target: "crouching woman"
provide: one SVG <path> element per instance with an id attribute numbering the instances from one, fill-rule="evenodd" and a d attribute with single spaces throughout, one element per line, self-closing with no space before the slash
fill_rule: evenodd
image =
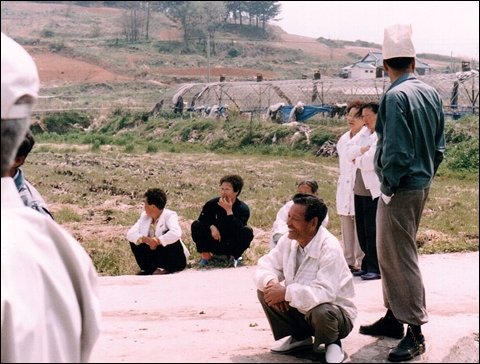
<path id="1" fill-rule="evenodd" d="M 167 200 L 166 194 L 162 189 L 156 188 L 152 188 L 147 190 L 144 196 L 144 212 L 142 212 L 137 222 L 127 231 L 127 238 L 130 243 L 131 249 L 141 270 L 136 275 L 161 275 L 173 273 L 185 269 L 189 252 L 181 239 L 182 231 L 179 225 L 177 213 L 171 210 L 165 208 Z"/>

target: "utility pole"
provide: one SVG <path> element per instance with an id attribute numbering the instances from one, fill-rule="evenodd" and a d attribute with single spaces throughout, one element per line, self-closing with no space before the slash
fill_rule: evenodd
<path id="1" fill-rule="evenodd" d="M 210 35 L 208 32 L 207 39 L 207 83 L 210 83 Z"/>

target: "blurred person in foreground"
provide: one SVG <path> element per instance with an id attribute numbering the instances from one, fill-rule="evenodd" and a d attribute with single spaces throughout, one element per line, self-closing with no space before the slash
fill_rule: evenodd
<path id="1" fill-rule="evenodd" d="M 318 196 L 300 193 L 295 195 L 287 219 L 288 233 L 280 238 L 276 247 L 259 259 L 253 277 L 257 290 L 257 295 L 268 320 L 276 343 L 271 349 L 272 353 L 286 354 L 302 349 L 313 348 L 316 352 L 321 344 L 325 344 L 325 355 L 327 363 L 341 363 L 345 357 L 341 342 L 352 331 L 357 314 L 357 309 L 353 301 L 355 293 L 352 275 L 344 258 L 342 249 L 337 238 L 330 233 L 321 223 L 327 215 L 327 207 Z"/>
<path id="2" fill-rule="evenodd" d="M 248 249 L 253 239 L 253 229 L 247 225 L 250 215 L 250 210 L 247 204 L 238 198 L 243 188 L 244 182 L 241 176 L 234 174 L 223 176 L 220 180 L 220 197 L 216 197 L 211 199 L 205 203 L 198 219 L 193 222 L 191 226 L 191 233 L 192 239 L 196 245 L 197 252 L 201 253 L 202 257 L 199 263 L 201 266 L 209 264 L 213 254 L 218 255 L 223 255 L 230 259 L 230 264 L 234 267 L 242 264 L 242 255 L 246 249 Z"/>
<path id="3" fill-rule="evenodd" d="M 273 229 L 270 240 L 270 249 L 273 249 L 276 245 L 281 236 L 282 236 L 288 232 L 288 228 L 286 222 L 290 208 L 293 204 L 293 200 L 290 200 L 277 212 L 276 219 L 273 225 Z M 313 180 L 302 180 L 297 187 L 297 193 L 308 193 L 318 195 L 318 183 Z M 329 217 L 327 213 L 327 215 L 322 223 L 322 226 L 327 227 Z"/>
<path id="4" fill-rule="evenodd" d="M 188 250 L 181 240 L 182 232 L 178 220 L 178 216 L 176 212 L 165 208 L 167 201 L 167 195 L 162 189 L 156 188 L 149 188 L 144 195 L 144 210 L 135 224 L 127 231 L 127 238 L 130 242 L 131 249 L 141 270 L 136 275 L 164 275 L 185 270 L 189 254 Z"/>
<path id="5" fill-rule="evenodd" d="M 39 81 L 37 69 L 30 55 L 17 43 L 2 33 L 1 40 L 1 227 L 1 362 L 36 362 L 88 362 L 95 343 L 99 337 L 100 309 L 98 290 L 98 275 L 90 258 L 81 245 L 65 230 L 53 220 L 24 205 L 13 180 L 9 173 L 18 149 L 29 129 L 31 109 L 38 97 Z"/>
<path id="6" fill-rule="evenodd" d="M 363 119 L 359 114 L 363 101 L 359 100 L 354 100 L 347 105 L 346 114 L 346 118 L 349 130 L 342 135 L 338 141 L 336 147 L 339 158 L 339 166 L 340 174 L 337 182 L 336 201 L 337 212 L 341 220 L 341 232 L 342 240 L 341 242 L 345 258 L 352 273 L 359 272 L 364 254 L 359 244 L 355 219 L 354 188 L 356 172 L 356 165 L 346 156 L 346 150 L 347 144 L 360 130 L 365 129 Z"/>
<path id="7" fill-rule="evenodd" d="M 386 336 L 402 340 L 389 353 L 387 359 L 392 362 L 408 361 L 425 352 L 425 339 L 420 327 L 429 321 L 426 305 L 425 289 L 418 259 L 416 236 L 423 211 L 433 179 L 445 153 L 444 116 L 442 101 L 437 91 L 430 86 L 418 80 L 415 75 L 415 51 L 411 36 L 411 25 L 393 25 L 385 29 L 383 44 L 383 65 L 390 78 L 391 85 L 381 99 L 375 128 L 378 138 L 377 146 L 374 160 L 375 170 L 381 182 L 381 197 L 378 204 L 377 217 L 377 248 L 381 274 L 384 305 L 387 310 L 386 315 L 370 325 L 360 326 L 360 333 L 377 336 Z M 407 333 L 403 330 L 407 324 Z"/>
<path id="8" fill-rule="evenodd" d="M 18 150 L 12 167 L 10 171 L 9 176 L 13 178 L 16 186 L 21 198 L 25 205 L 53 219 L 52 215 L 48 209 L 46 202 L 38 191 L 29 181 L 25 179 L 23 170 L 20 168 L 25 162 L 28 155 L 31 151 L 35 143 L 34 137 L 30 130 L 28 130 L 26 135 Z"/>

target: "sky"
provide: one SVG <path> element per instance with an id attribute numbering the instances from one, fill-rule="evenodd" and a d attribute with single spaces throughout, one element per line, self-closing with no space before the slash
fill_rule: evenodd
<path id="1" fill-rule="evenodd" d="M 315 38 L 323 37 L 328 39 L 353 41 L 358 40 L 382 44 L 384 27 L 395 24 L 412 24 L 412 39 L 417 53 L 431 53 L 462 58 L 479 60 L 479 1 L 329 1 L 280 1 L 282 8 L 280 13 L 272 24 L 280 26 L 286 33 Z"/>

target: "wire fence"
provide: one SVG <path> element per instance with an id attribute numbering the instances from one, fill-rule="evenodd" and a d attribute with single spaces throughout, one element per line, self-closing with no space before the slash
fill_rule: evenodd
<path id="1" fill-rule="evenodd" d="M 322 106 L 330 106 L 349 103 L 354 100 L 360 100 L 364 102 L 378 101 L 390 86 L 389 78 L 359 79 L 332 79 L 309 79 L 279 81 L 194 83 L 184 84 L 175 89 L 168 90 L 164 96 L 163 101 L 164 107 L 168 107 L 169 103 L 175 110 L 185 107 L 188 111 L 202 110 L 213 105 L 220 106 L 228 106 L 229 111 L 235 110 L 241 113 L 249 113 L 266 114 L 270 106 L 281 103 L 285 105 L 292 106 L 300 102 L 305 105 Z M 425 76 L 418 76 L 419 79 L 435 88 L 442 98 L 446 114 L 456 118 L 466 114 L 478 114 L 479 100 L 479 78 L 478 73 L 472 72 L 457 74 L 444 74 Z"/>
<path id="2" fill-rule="evenodd" d="M 358 79 L 325 78 L 319 79 L 284 80 L 274 81 L 254 81 L 195 83 L 187 83 L 166 89 L 153 86 L 128 96 L 115 99 L 115 95 L 92 95 L 87 103 L 82 98 L 89 95 L 47 96 L 39 99 L 34 112 L 39 116 L 66 110 L 88 111 L 94 114 L 107 114 L 117 109 L 142 110 L 153 115 L 160 110 L 177 111 L 189 111 L 191 115 L 196 112 L 212 109 L 221 110 L 228 109 L 228 113 L 248 114 L 253 118 L 267 118 L 272 105 L 282 104 L 285 110 L 300 103 L 317 107 L 325 107 L 322 116 L 331 116 L 337 105 L 344 105 L 356 99 L 366 102 L 378 101 L 390 86 L 390 78 Z M 418 76 L 419 79 L 435 88 L 442 98 L 446 115 L 456 119 L 466 114 L 479 114 L 479 77 L 476 71 L 453 74 L 440 74 L 424 76 Z"/>

